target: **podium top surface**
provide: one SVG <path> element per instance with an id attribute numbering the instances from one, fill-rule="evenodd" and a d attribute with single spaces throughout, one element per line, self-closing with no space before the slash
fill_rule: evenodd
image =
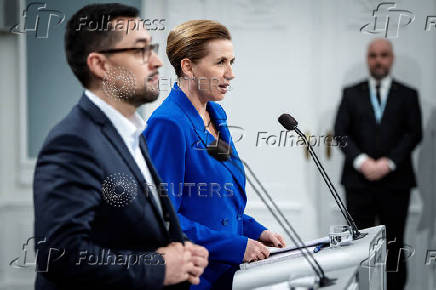
<path id="1" fill-rule="evenodd" d="M 258 287 L 266 286 L 307 276 L 314 276 L 313 270 L 304 257 L 299 256 L 297 257 L 290 257 L 290 259 L 282 260 L 266 264 L 260 265 L 244 270 L 238 270 L 235 274 L 233 281 L 233 289 L 252 289 Z M 369 233 L 364 238 L 354 241 L 349 245 L 336 248 L 326 248 L 313 255 L 323 269 L 327 277 L 333 278 L 334 273 L 342 269 L 350 268 L 357 269 L 363 261 L 367 260 L 369 256 L 370 246 L 375 237 L 386 228 L 382 225 L 366 229 L 360 231 L 363 233 Z"/>

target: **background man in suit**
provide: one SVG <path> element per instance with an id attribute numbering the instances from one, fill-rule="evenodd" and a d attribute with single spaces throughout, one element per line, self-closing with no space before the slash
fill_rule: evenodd
<path id="1" fill-rule="evenodd" d="M 421 117 L 421 111 L 416 90 L 392 79 L 390 73 L 394 58 L 392 45 L 387 39 L 375 39 L 368 45 L 367 60 L 370 75 L 369 79 L 343 90 L 343 96 L 337 114 L 335 126 L 335 136 L 347 136 L 347 146 L 341 148 L 345 155 L 345 159 L 341 182 L 345 188 L 348 208 L 359 228 L 366 228 L 376 225 L 376 218 L 380 224 L 386 224 L 388 244 L 388 259 L 387 263 L 388 289 L 403 289 L 406 281 L 406 273 L 404 257 L 398 262 L 399 251 L 403 246 L 405 225 L 409 204 L 411 188 L 416 187 L 416 179 L 412 165 L 411 154 L 422 138 Z"/>
<path id="2" fill-rule="evenodd" d="M 199 278 L 208 262 L 208 253 L 205 248 L 186 242 L 173 209 L 164 189 L 160 186 L 160 180 L 150 160 L 142 133 L 146 124 L 136 112 L 137 107 L 158 98 L 158 68 L 163 64 L 156 54 L 157 48 L 138 17 L 137 9 L 119 4 L 86 5 L 68 21 L 65 37 L 65 44 L 67 60 L 72 70 L 86 90 L 79 102 L 63 120 L 51 130 L 38 157 L 34 180 L 35 229 L 38 271 L 35 289 L 159 289 L 172 284 L 171 289 L 187 289 L 192 284 L 199 284 Z"/>

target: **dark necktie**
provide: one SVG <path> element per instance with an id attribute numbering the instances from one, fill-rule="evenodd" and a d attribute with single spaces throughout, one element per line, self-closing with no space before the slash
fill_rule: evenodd
<path id="1" fill-rule="evenodd" d="M 381 101 L 380 88 L 380 84 L 378 84 L 380 83 L 376 84 L 376 97 L 379 105 L 381 105 Z"/>

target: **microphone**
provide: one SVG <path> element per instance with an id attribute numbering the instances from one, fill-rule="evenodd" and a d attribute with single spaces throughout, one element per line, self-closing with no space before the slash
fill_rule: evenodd
<path id="1" fill-rule="evenodd" d="M 230 145 L 226 142 L 220 138 L 218 138 L 218 139 L 211 143 L 210 145 L 206 146 L 207 150 L 208 153 L 218 161 L 223 162 L 229 160 L 231 155 L 232 155 L 232 149 Z"/>
<path id="2" fill-rule="evenodd" d="M 347 223 L 348 225 L 352 227 L 353 233 L 353 241 L 364 237 L 367 235 L 360 232 L 354 221 L 352 217 L 344 205 L 342 200 L 337 191 L 319 160 L 313 148 L 310 144 L 305 135 L 300 131 L 298 127 L 298 122 L 291 115 L 287 114 L 282 114 L 278 119 L 279 123 L 287 130 L 294 131 L 303 139 L 314 162 L 329 190 Z"/>
<path id="3" fill-rule="evenodd" d="M 278 119 L 279 123 L 286 129 L 290 131 L 292 131 L 296 129 L 298 125 L 298 123 L 291 115 L 287 114 L 282 114 Z"/>
<path id="4" fill-rule="evenodd" d="M 247 181 L 275 219 L 309 264 L 316 275 L 318 279 L 319 286 L 321 287 L 333 285 L 336 279 L 331 279 L 326 277 L 323 269 L 292 226 L 274 201 L 248 164 L 239 157 L 232 154 L 231 146 L 219 137 L 218 140 L 207 147 L 207 151 L 212 157 L 221 162 L 222 160 L 226 161 L 230 159 L 233 164 L 245 175 L 243 168 L 239 167 L 230 157 L 237 157 L 248 170 L 262 190 L 268 201 L 266 199 L 255 185 L 248 175 L 246 175 Z M 267 202 L 269 201 L 272 205 Z M 277 211 L 277 213 L 273 211 Z"/>

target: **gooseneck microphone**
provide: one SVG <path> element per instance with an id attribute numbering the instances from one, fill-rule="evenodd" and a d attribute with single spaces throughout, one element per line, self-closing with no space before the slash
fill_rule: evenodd
<path id="1" fill-rule="evenodd" d="M 241 172 L 245 174 L 243 169 L 230 158 L 234 157 L 240 160 L 242 164 L 246 167 L 263 192 L 264 196 L 262 194 L 247 174 L 246 177 L 247 181 L 275 219 L 309 264 L 316 275 L 318 279 L 319 286 L 322 287 L 333 285 L 335 280 L 326 277 L 323 269 L 292 226 L 267 191 L 248 164 L 239 157 L 232 154 L 232 150 L 230 145 L 218 137 L 218 141 L 216 141 L 207 147 L 207 152 L 218 161 L 226 161 L 230 160 Z"/>
<path id="2" fill-rule="evenodd" d="M 279 123 L 286 129 L 290 131 L 294 131 L 303 139 L 314 162 L 323 179 L 335 201 L 340 210 L 348 225 L 352 227 L 353 233 L 353 240 L 356 240 L 362 238 L 368 234 L 361 233 L 355 223 L 352 217 L 344 205 L 342 200 L 337 191 L 319 160 L 313 148 L 310 144 L 305 135 L 300 131 L 298 127 L 298 122 L 291 115 L 287 114 L 282 114 L 278 119 Z"/>
<path id="3" fill-rule="evenodd" d="M 220 138 L 216 139 L 218 140 L 213 141 L 210 145 L 206 146 L 208 153 L 218 161 L 223 162 L 229 160 L 231 155 L 232 155 L 232 149 L 230 145 L 226 142 Z"/>

